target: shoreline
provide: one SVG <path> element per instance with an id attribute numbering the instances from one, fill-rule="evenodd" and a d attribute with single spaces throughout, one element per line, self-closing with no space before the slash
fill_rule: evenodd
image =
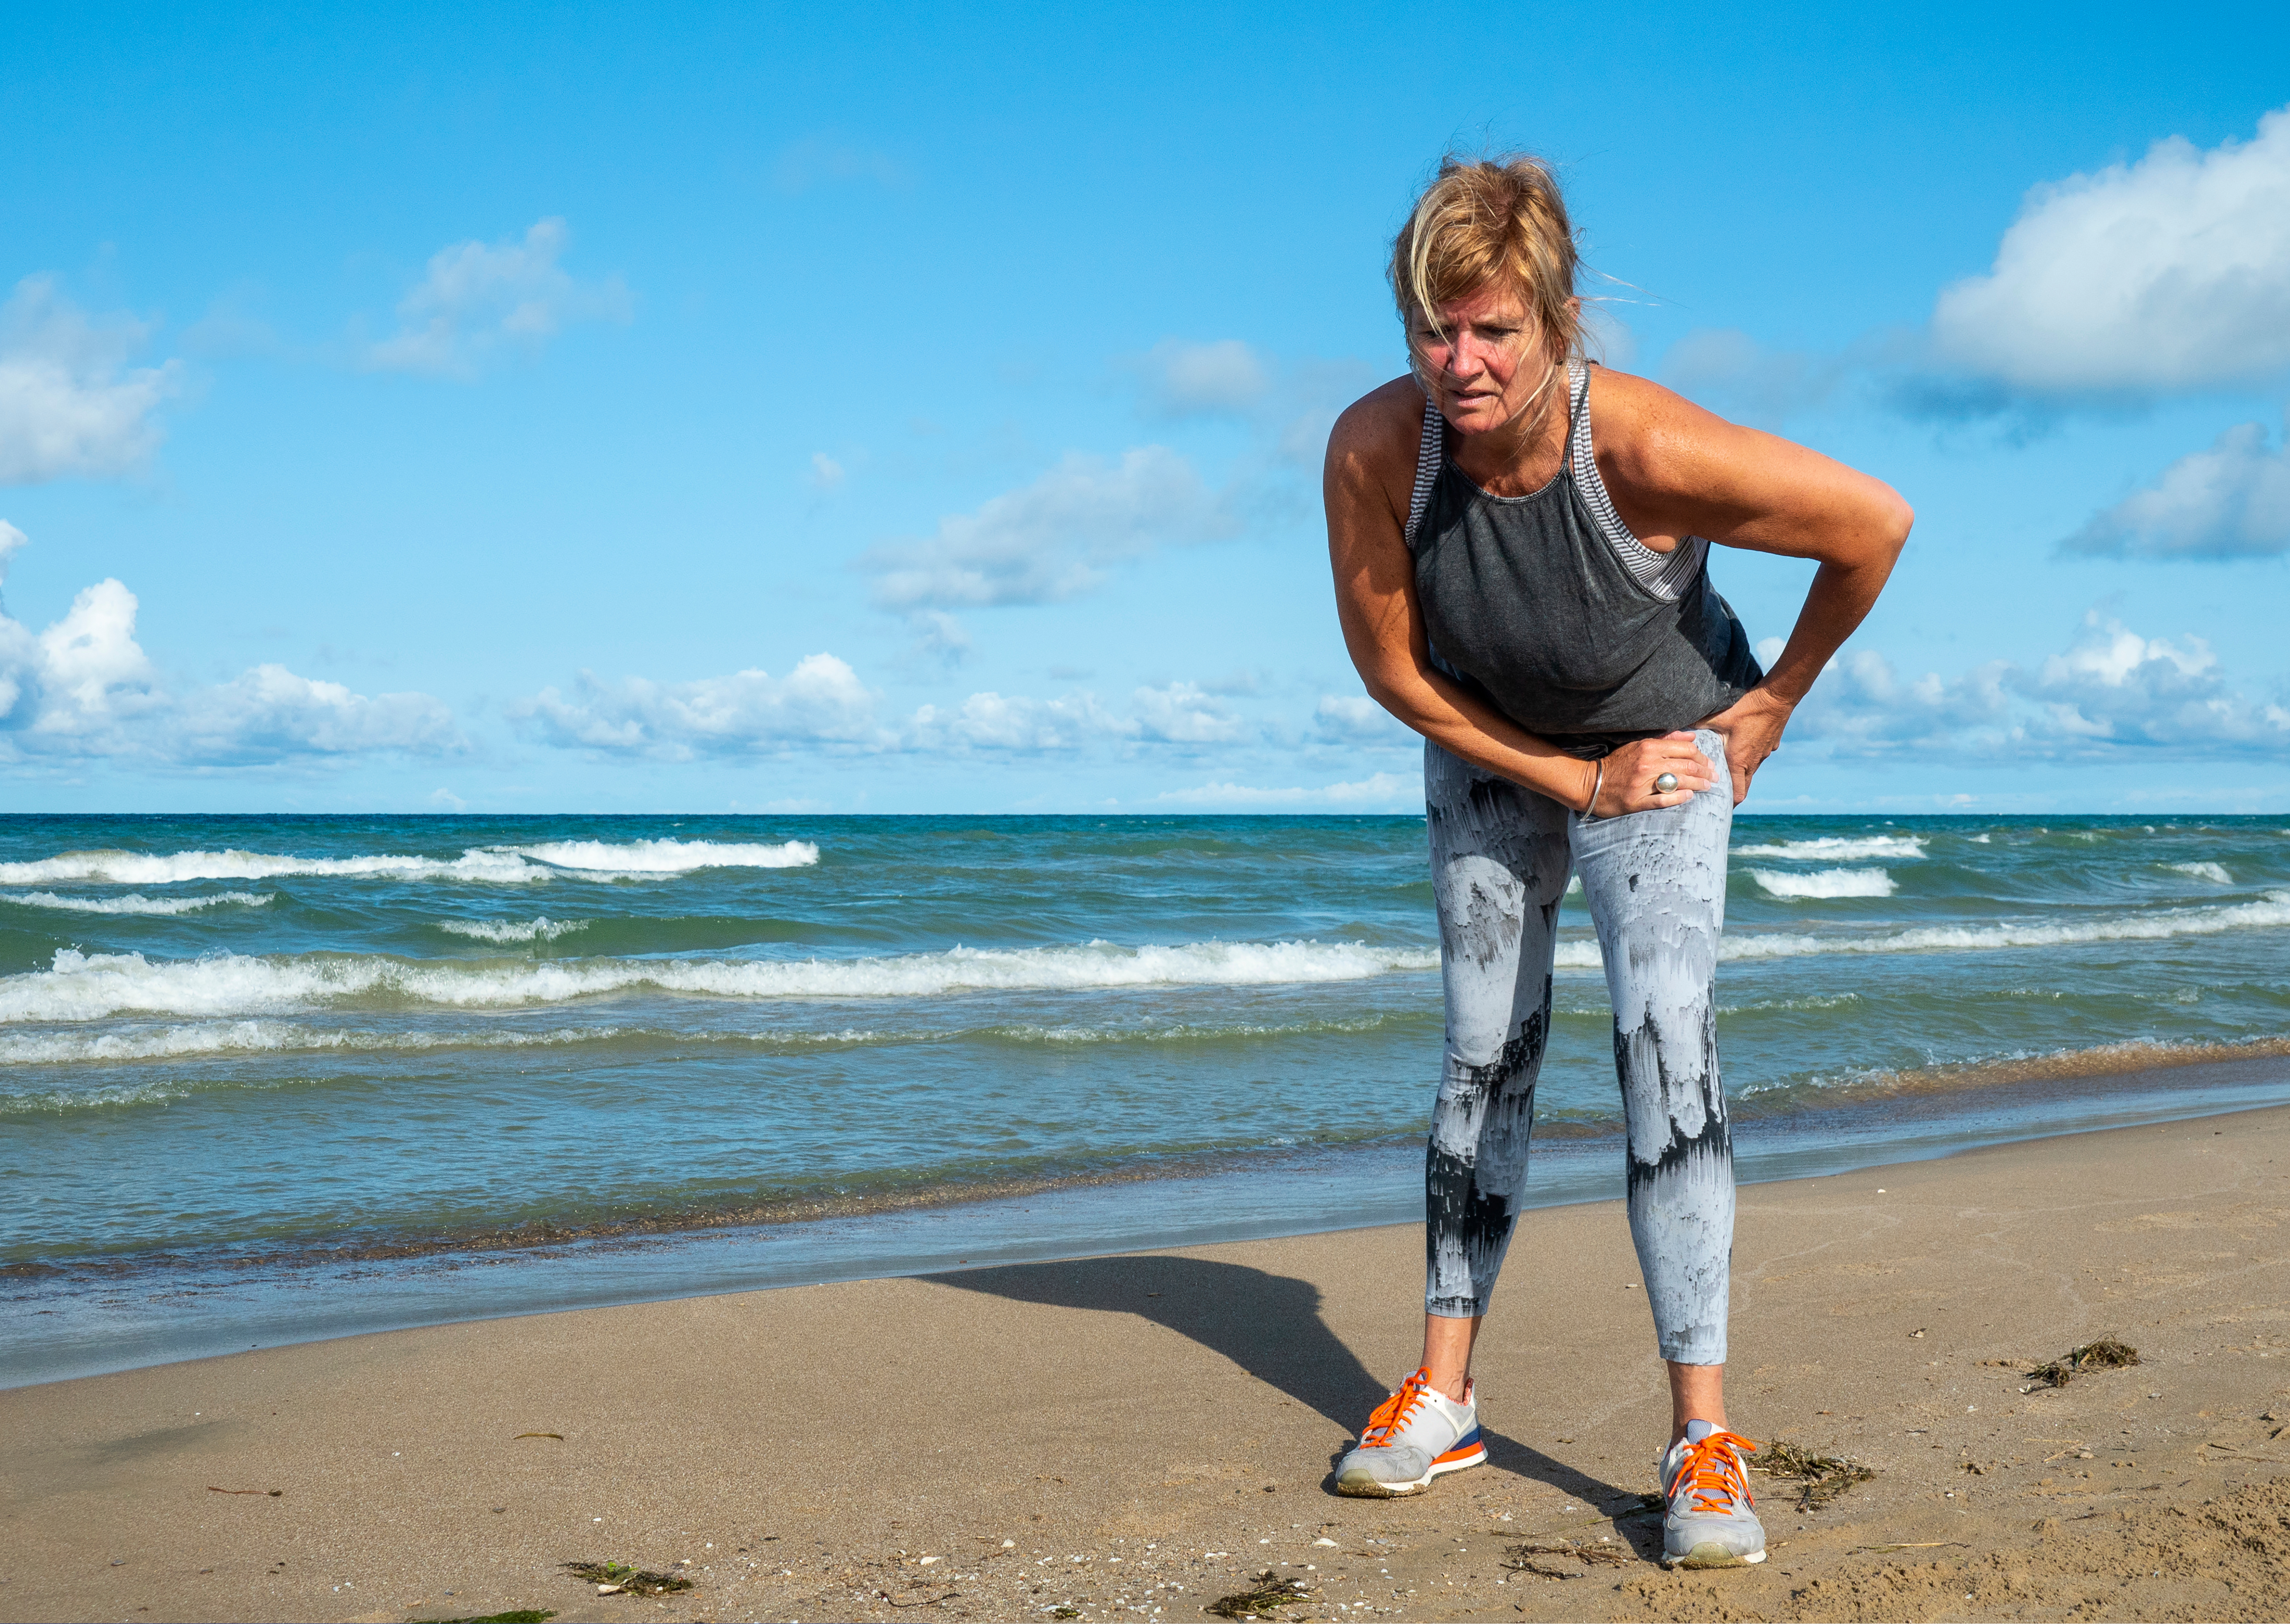
<path id="1" fill-rule="evenodd" d="M 256 1259 L 191 1260 L 0 1274 L 0 1292 L 16 1310 L 0 1327 L 0 1391 L 242 1351 L 543 1313 L 678 1302 L 755 1291 L 945 1273 L 977 1262 L 1014 1265 L 1190 1245 L 1323 1235 L 1421 1221 L 1421 1140 L 1413 1136 L 1336 1150 L 1304 1148 L 1165 1172 L 1089 1177 L 980 1196 L 960 1188 L 946 1196 L 769 1223 L 653 1232 L 636 1229 L 494 1250 L 460 1245 Z M 1826 1113 L 1798 1112 L 1777 1134 L 1773 1117 L 1736 1117 L 1737 1171 L 1743 1188 L 1938 1161 L 1988 1148 L 2267 1108 L 2290 1099 L 2290 1067 L 2270 1052 L 2112 1073 L 2015 1076 L 2006 1091 L 1941 1088 L 1892 1092 Z M 1526 1212 L 1595 1204 L 1621 1193 L 1621 1136 L 1545 1136 L 1541 1124 Z M 2054 1111 L 2049 1127 L 2032 1125 L 2038 1106 Z"/>
<path id="2" fill-rule="evenodd" d="M 1332 1455 L 1412 1359 L 1420 1326 L 1420 1224 L 486 1320 L 242 1353 L 0 1393 L 12 1450 L 0 1484 L 25 1558 L 0 1590 L 2 1618 L 461 1618 L 540 1606 L 568 1623 L 630 1616 L 807 1619 L 1077 1617 L 1187 1618 L 1269 1569 L 1312 1592 L 1283 1617 L 1445 1619 L 2266 1617 L 2290 1612 L 2290 1444 L 2264 1414 L 2290 1388 L 2290 1106 L 2048 1137 L 1849 1173 L 1746 1186 L 1736 1235 L 1730 1409 L 1750 1436 L 1855 1460 L 1875 1475 L 1817 1507 L 1788 1478 L 1754 1478 L 1773 1558 L 1755 1570 L 1670 1574 L 1647 1560 L 1660 1536 L 1642 1510 L 1666 1413 L 1626 1223 L 1613 1201 L 1529 1212 L 1481 1340 L 1482 1414 L 1493 1460 L 1409 1501 L 1347 1500 L 1327 1492 Z M 562 1564 L 620 1560 L 692 1580 L 662 1608 L 572 1581 Z M 2033 1366 L 2104 1334 L 2134 1344 L 2141 1364 L 2043 1388 Z"/>
<path id="3" fill-rule="evenodd" d="M 1249 1174 L 1289 1162 L 1382 1151 L 1419 1142 L 1421 1131 L 1413 1127 L 1395 1133 L 1275 1147 L 1142 1152 L 1045 1168 L 900 1181 L 869 1192 L 839 1187 L 743 1198 L 720 1204 L 527 1220 L 504 1226 L 342 1236 L 299 1244 L 239 1243 L 0 1263 L 0 1282 L 122 1277 L 174 1270 L 287 1270 L 427 1258 L 529 1252 L 600 1242 L 671 1244 L 717 1231 L 793 1225 L 1046 1196 L 1069 1189 Z M 2143 1078 L 2199 1068 L 2239 1068 L 2290 1058 L 2290 1036 L 2198 1044 L 2131 1040 L 2082 1049 L 1870 1072 L 1843 1082 L 1762 1085 L 1728 1095 L 1729 1116 L 1737 1129 L 1790 1137 L 1843 1127 L 1864 1112 L 1885 1109 L 1931 1118 L 2004 1109 L 2066 1095 L 2070 1085 L 2088 1085 L 2083 1100 L 2135 1090 Z M 1533 1128 L 1535 1148 L 1607 1148 L 1621 1143 L 1621 1116 L 1539 1115 Z M 2290 1100 L 2290 1066 L 2281 1077 Z"/>

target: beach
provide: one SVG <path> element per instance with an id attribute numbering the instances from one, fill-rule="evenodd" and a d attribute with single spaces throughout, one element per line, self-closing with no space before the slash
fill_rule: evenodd
<path id="1" fill-rule="evenodd" d="M 1742 1188 L 1737 1235 L 1729 1406 L 1736 1429 L 1873 1471 L 1814 1510 L 1793 1479 L 1753 1476 L 1772 1556 L 1754 1570 L 1665 1573 L 1645 1503 L 1667 1416 L 1635 1262 L 1616 1203 L 1545 1208 L 1525 1216 L 1477 1362 L 1492 1461 L 1408 1500 L 1344 1500 L 1328 1489 L 1333 1457 L 1416 1354 L 1421 1229 L 1405 1224 L 1197 1248 L 780 1289 L 367 1334 L 0 1392 L 10 1563 L 0 1605 L 5 1619 L 452 1619 L 530 1608 L 584 1619 L 1190 1618 L 1268 1572 L 1309 1590 L 1282 1618 L 2266 1618 L 2289 1613 L 2290 1384 L 2290 1109 L 2274 1108 L 1996 1146 L 1912 1164 Z M 2030 1368 L 2110 1334 L 2138 1349 L 2136 1367 L 2085 1371 L 2057 1389 L 2030 1382 Z M 562 1564 L 613 1562 L 691 1580 L 689 1591 L 605 1595 Z"/>

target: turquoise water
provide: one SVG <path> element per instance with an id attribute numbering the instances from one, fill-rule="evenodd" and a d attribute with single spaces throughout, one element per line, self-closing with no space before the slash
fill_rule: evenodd
<path id="1" fill-rule="evenodd" d="M 535 1241 L 769 1236 L 770 1277 L 885 1267 L 863 1236 L 929 1227 L 933 1244 L 1085 1250 L 1113 1220 L 1125 1244 L 1211 1233 L 1239 1211 L 1259 1232 L 1401 1213 L 1439 1061 L 1440 997 L 1421 818 L 167 818 L 0 820 L 0 1267 L 65 1330 L 96 1292 L 146 1277 L 249 1279 L 389 1260 L 520 1259 Z M 2223 1051 L 2248 1060 L 2228 1104 L 2290 1097 L 2290 830 L 2281 819 L 1744 819 L 1736 826 L 1720 1035 L 1745 1154 L 1787 1158 L 1801 1142 L 1882 1144 L 1886 1124 L 1913 1115 L 1929 1150 L 2120 1110 L 2126 1068 Z M 1618 1124 L 1603 980 L 1580 899 L 1569 901 L 1540 1109 L 1557 1193 Z M 2210 1071 L 2155 1072 L 2132 1116 L 2193 1109 Z M 498 1268 L 437 1288 L 468 1313 L 504 1311 Z M 18 1322 L 0 1354 L 37 1367 L 44 1330 Z"/>

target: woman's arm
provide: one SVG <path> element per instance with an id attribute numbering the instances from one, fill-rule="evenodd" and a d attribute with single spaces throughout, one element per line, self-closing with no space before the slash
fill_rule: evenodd
<path id="1" fill-rule="evenodd" d="M 1602 476 L 1625 522 L 1649 545 L 1663 548 L 1691 534 L 1719 544 L 1815 560 L 1820 565 L 1784 650 L 1760 684 L 1735 705 L 1704 723 L 1726 735 L 1737 804 L 1746 795 L 1753 774 L 1775 748 L 1798 702 L 1873 605 L 1908 538 L 1914 516 L 1910 505 L 1885 483 L 1776 436 L 1734 425 L 1645 380 L 1601 371 L 1594 393 L 1593 434 Z"/>
<path id="2" fill-rule="evenodd" d="M 1402 723 L 1471 764 L 1581 811 L 1600 777 L 1596 765 L 1565 755 L 1432 668 L 1404 530 L 1424 397 L 1412 380 L 1402 378 L 1378 389 L 1346 410 L 1332 434 L 1323 480 L 1338 610 L 1348 649 L 1369 694 Z M 1596 810 L 1604 816 L 1679 804 L 1713 782 L 1709 762 L 1693 747 L 1690 732 L 1627 746 L 1609 757 Z M 1677 774 L 1678 789 L 1659 796 L 1651 790 L 1652 779 L 1665 771 Z"/>

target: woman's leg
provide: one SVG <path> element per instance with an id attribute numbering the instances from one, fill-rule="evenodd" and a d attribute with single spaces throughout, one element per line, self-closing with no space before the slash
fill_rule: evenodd
<path id="1" fill-rule="evenodd" d="M 1570 871 L 1565 808 L 1517 785 L 1485 775 L 1435 745 L 1426 744 L 1427 820 L 1441 942 L 1446 1029 L 1443 1076 L 1433 1117 L 1427 1158 L 1427 1320 L 1424 1356 L 1431 1384 L 1461 1403 L 1468 1378 L 1470 1346 L 1509 1245 L 1527 1167 L 1534 1085 L 1547 1041 L 1556 918 Z"/>
<path id="2" fill-rule="evenodd" d="M 1722 737 L 1703 729 L 1695 742 L 1716 765 L 1717 784 L 1680 806 L 1594 821 L 1572 820 L 1573 856 L 1598 934 L 1614 1016 L 1614 1046 L 1628 1131 L 1628 1211 L 1662 1356 L 1671 1365 L 1675 1439 L 1691 1418 L 1723 1424 L 1722 1366 L 1725 1361 L 1734 1193 L 1729 1132 L 1716 1042 L 1713 978 L 1723 918 L 1732 802 Z"/>

